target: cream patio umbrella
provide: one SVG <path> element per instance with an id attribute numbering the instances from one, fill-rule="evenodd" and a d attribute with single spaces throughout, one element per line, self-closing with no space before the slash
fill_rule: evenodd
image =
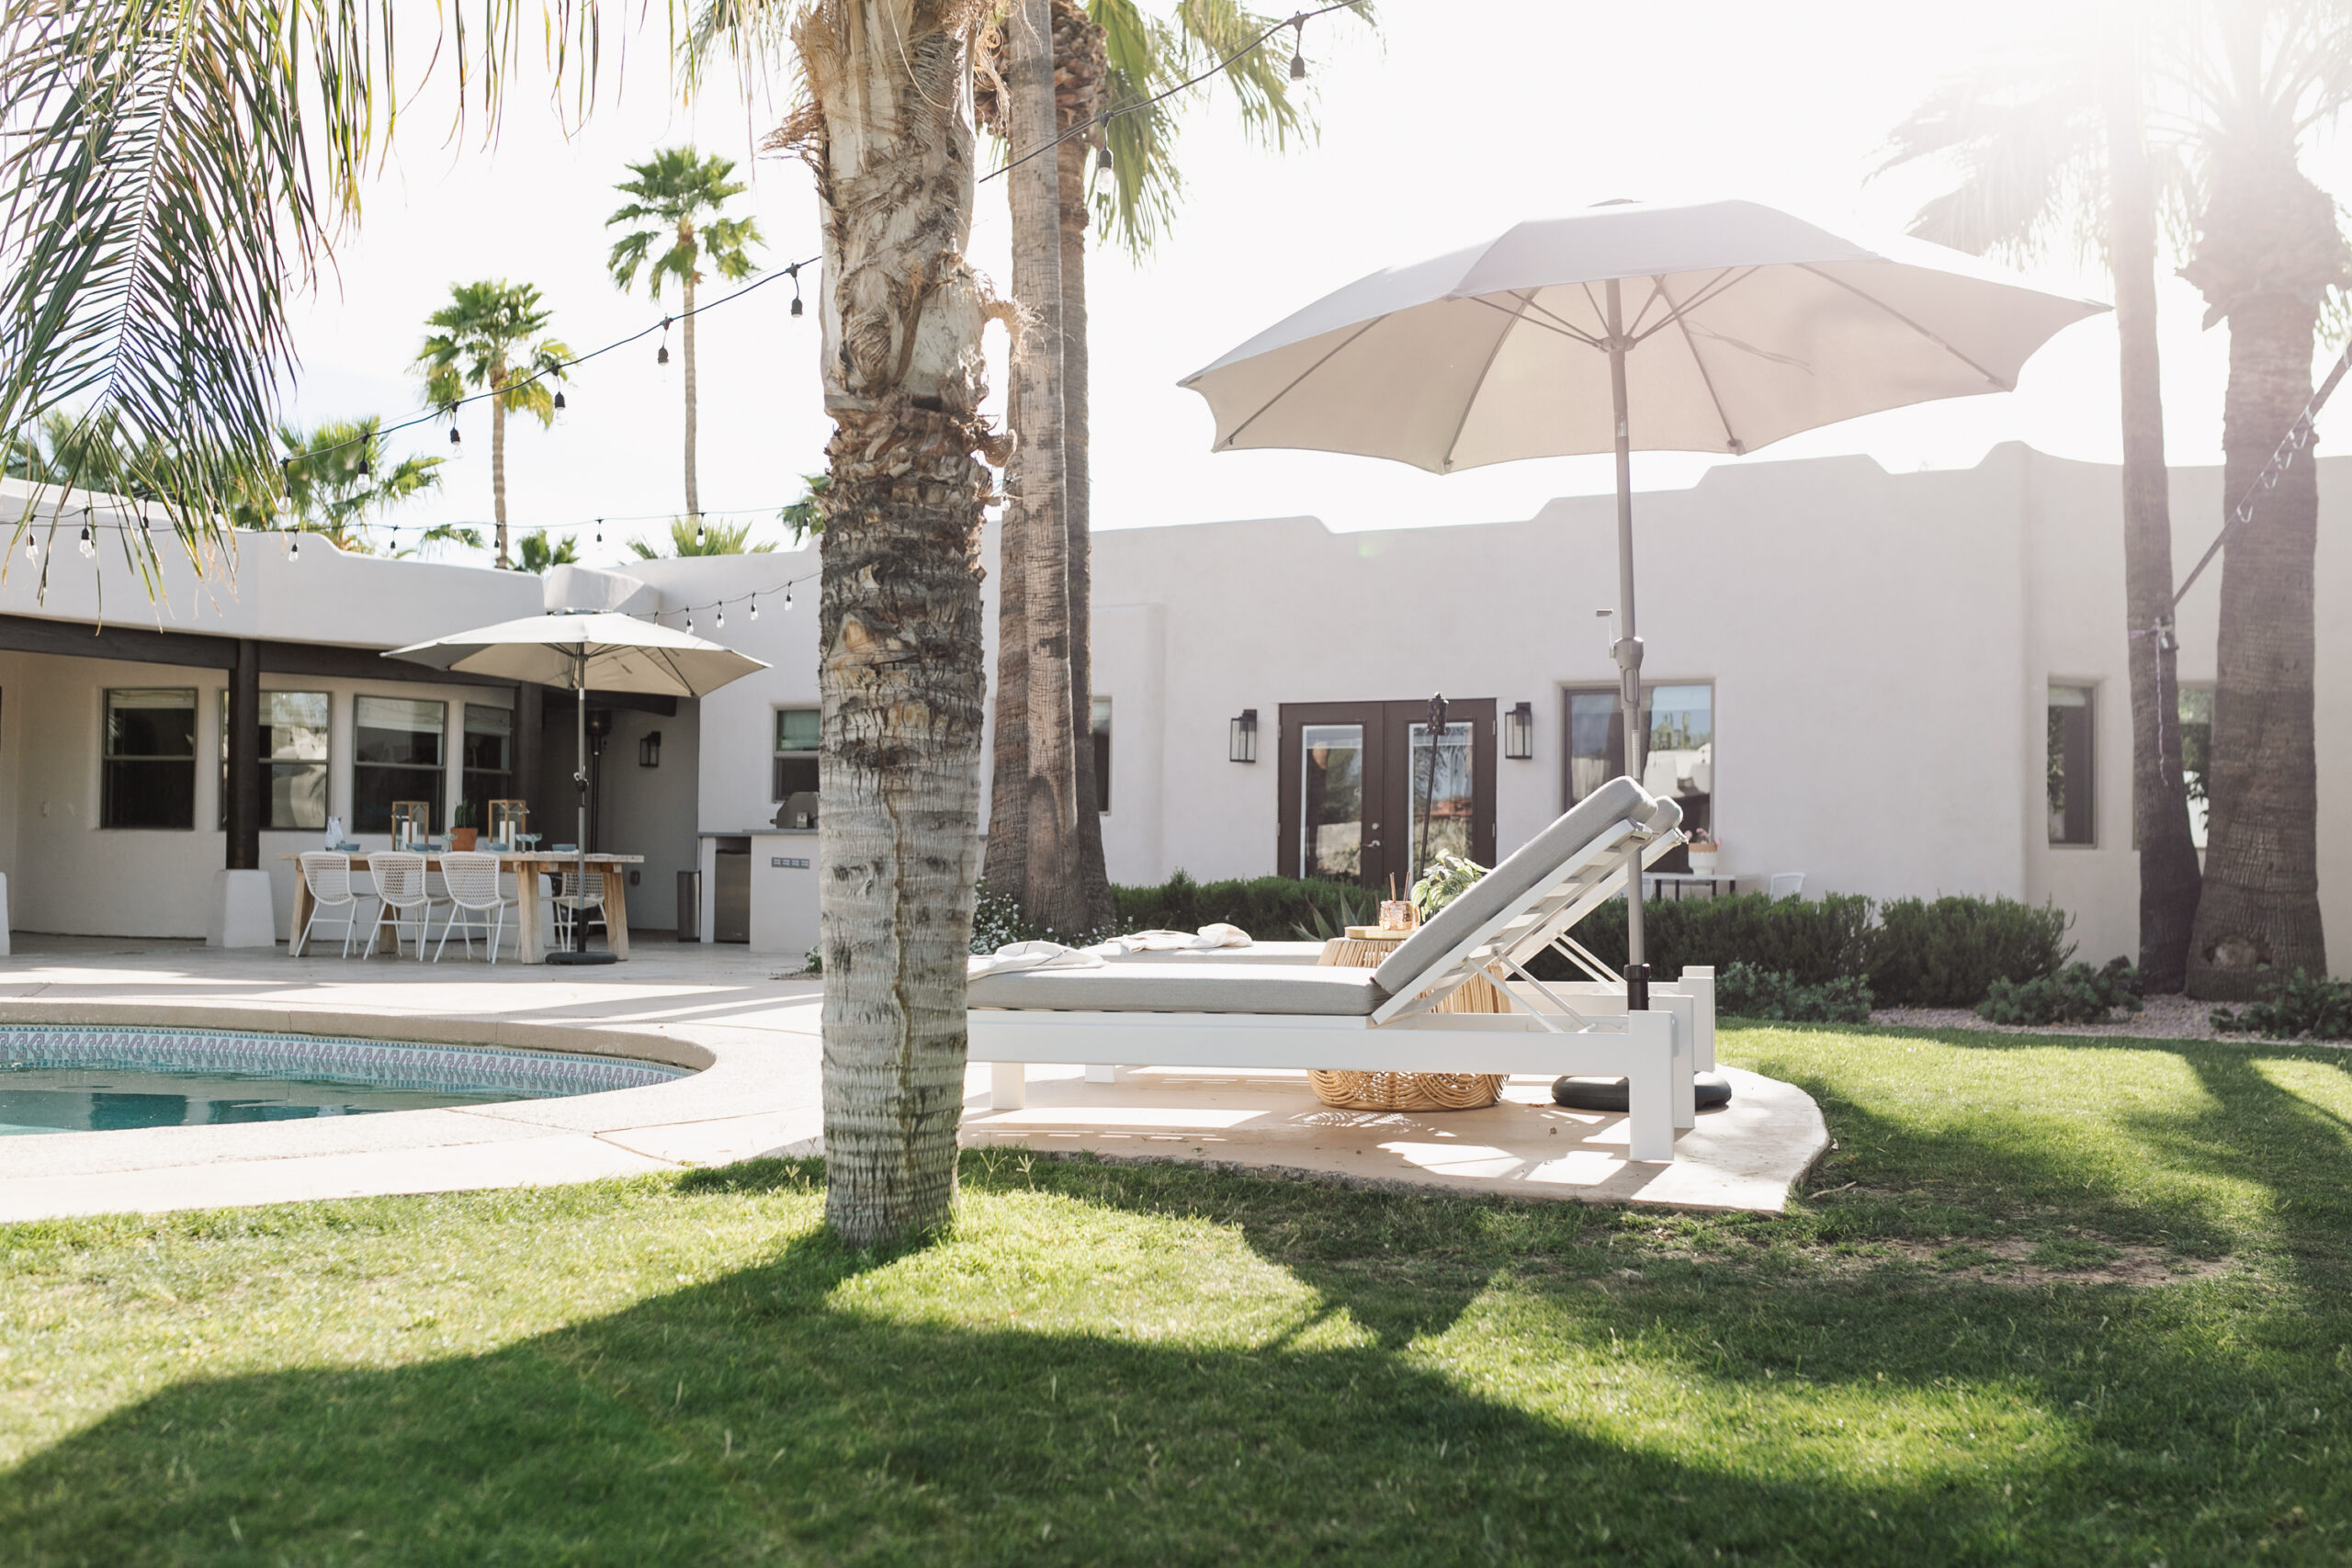
<path id="1" fill-rule="evenodd" d="M 1641 641 L 1636 634 L 1630 454 L 1634 448 L 1747 453 L 1796 433 L 1877 411 L 1937 399 L 2012 389 L 2021 364 L 2056 332 L 2108 307 L 2050 294 L 1961 253 L 1907 239 L 1865 246 L 1766 206 L 1728 201 L 1679 207 L 1613 202 L 1570 217 L 1521 223 L 1495 239 L 1419 264 L 1376 272 L 1307 306 L 1179 383 L 1206 399 L 1217 424 L 1214 449 L 1306 448 L 1396 459 L 1438 473 L 1525 458 L 1615 451 L 1620 588 L 1616 641 L 1628 773 L 1642 776 Z M 1640 877 L 1629 864 L 1629 987 L 1637 1007 L 1647 1000 Z"/>
<path id="2" fill-rule="evenodd" d="M 383 655 L 436 668 L 561 687 L 576 693 L 578 823 L 576 851 L 582 885 L 585 886 L 588 802 L 586 692 L 590 690 L 698 697 L 767 665 L 761 660 L 692 635 L 620 613 L 558 613 L 509 621 L 390 651 Z M 608 962 L 611 955 L 585 952 L 585 919 L 573 921 L 574 947 L 570 954 L 551 954 L 549 962 Z"/>

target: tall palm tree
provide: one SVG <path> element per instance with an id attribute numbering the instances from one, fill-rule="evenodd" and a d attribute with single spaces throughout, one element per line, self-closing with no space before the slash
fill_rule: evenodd
<path id="1" fill-rule="evenodd" d="M 963 109 L 977 5 L 951 0 L 718 0 L 693 25 L 696 47 L 724 39 L 748 72 L 795 51 L 804 90 L 797 107 L 767 144 L 797 152 L 814 173 L 822 230 L 821 370 L 827 409 L 836 421 L 821 506 L 820 670 L 824 1125 L 828 1223 L 855 1246 L 927 1231 L 945 1221 L 952 1204 L 966 1055 L 964 982 L 978 871 L 978 749 L 985 695 L 978 554 L 991 463 L 1010 455 L 978 412 L 985 393 L 984 322 L 1012 318 L 966 262 L 974 196 L 974 133 Z"/>
<path id="2" fill-rule="evenodd" d="M 757 270 L 749 249 L 763 243 L 754 219 L 719 217 L 725 203 L 749 187 L 733 178 L 734 162 L 717 155 L 700 156 L 692 146 L 660 150 L 646 163 L 628 165 L 635 177 L 615 187 L 633 198 L 606 220 L 606 226 L 650 222 L 659 226 L 630 231 L 613 245 L 606 265 L 616 285 L 627 292 L 643 270 L 650 297 L 659 301 L 664 277 L 675 277 L 680 287 L 683 313 L 681 321 L 684 409 L 684 454 L 686 515 L 699 516 L 696 463 L 697 393 L 695 291 L 707 264 L 723 278 L 739 281 Z"/>
<path id="3" fill-rule="evenodd" d="M 1159 96 L 1220 60 L 1231 62 L 1215 80 L 1228 91 L 1244 130 L 1253 139 L 1280 149 L 1309 130 L 1282 62 L 1267 50 L 1238 52 L 1277 20 L 1227 0 L 1183 0 L 1166 20 L 1148 17 L 1133 0 L 1053 0 L 1055 132 L 1102 123 L 1097 135 L 1063 141 L 1054 157 L 1057 199 L 1052 224 L 1028 221 L 1016 200 L 1014 294 L 1027 309 L 1038 310 L 1023 280 L 1043 275 L 1045 253 L 1057 251 L 1061 481 L 1058 520 L 1032 502 L 1028 484 L 1010 475 L 1001 534 L 993 773 L 987 861 L 989 884 L 1013 896 L 1036 922 L 1066 931 L 1102 926 L 1112 918 L 1091 744 L 1091 473 L 1085 248 L 1093 221 L 1141 262 L 1166 231 L 1178 207 L 1182 183 L 1175 154 L 1182 98 Z M 974 98 L 979 121 L 1023 152 L 1010 123 L 1020 95 L 1011 77 L 1012 30 L 1000 22 L 984 36 Z M 1033 443 L 1019 389 L 1026 363 L 1013 365 L 1013 427 L 1024 448 Z M 1067 724 L 1035 725 L 1036 713 L 1062 711 L 1067 694 Z M 1052 602 L 1033 605 L 1030 592 L 1042 581 Z M 1105 107 L 1142 106 L 1102 124 Z"/>
<path id="4" fill-rule="evenodd" d="M 1890 167 L 1928 156 L 1956 161 L 1962 183 L 1921 209 L 1913 232 L 1964 250 L 2030 261 L 2066 246 L 2104 255 L 2113 277 L 2120 350 L 2122 502 L 2135 840 L 2141 854 L 2139 971 L 2150 991 L 2177 992 L 2184 982 L 2200 884 L 2185 791 L 2175 644 L 2154 629 L 2169 623 L 2174 577 L 2156 328 L 2155 274 L 2160 209 L 2179 209 L 2183 181 L 2172 146 L 2151 152 L 2144 93 L 2160 46 L 2178 44 L 2177 21 L 2136 0 L 2119 0 L 2024 56 L 2003 56 L 1943 86 L 1893 133 Z"/>
<path id="5" fill-rule="evenodd" d="M 2207 323 L 2230 323 L 2230 371 L 2224 408 L 2224 505 L 2246 495 L 2311 397 L 2314 337 L 2327 296 L 2352 284 L 2352 262 L 2333 201 L 2299 166 L 2303 140 L 2352 102 L 2352 19 L 2332 0 L 2237 0 L 2211 13 L 2212 45 L 2190 62 L 2185 82 L 2201 118 L 2199 186 L 2205 195 L 2185 276 L 2207 299 Z M 2325 942 L 2317 895 L 2313 587 L 2317 513 L 2315 463 L 2293 462 L 2272 488 L 2255 492 L 2252 518 L 2229 535 L 2223 559 L 2205 880 L 2189 954 L 2188 988 L 2196 997 L 2245 998 L 2296 970 L 2325 974 Z"/>
<path id="6" fill-rule="evenodd" d="M 339 228 L 356 217 L 360 193 L 401 116 L 445 57 L 458 73 L 460 107 L 494 125 L 525 40 L 541 40 L 553 55 L 557 87 L 593 95 L 603 7 L 586 0 L 458 0 L 438 7 L 422 78 L 398 45 L 419 36 L 414 25 L 395 28 L 395 7 L 288 0 L 0 0 L 0 121 L 11 129 L 0 163 L 0 441 L 19 441 L 49 412 L 68 407 L 118 421 L 128 444 L 158 453 L 171 469 L 152 485 L 187 550 L 201 560 L 239 497 L 275 487 L 277 392 L 293 367 L 286 307 Z M 543 13 L 539 28 L 521 25 L 531 8 Z M 153 554 L 138 560 L 152 588 Z"/>
<path id="7" fill-rule="evenodd" d="M 426 324 L 435 329 L 425 339 L 415 361 L 426 375 L 428 399 L 437 406 L 455 407 L 470 389 L 495 393 L 489 399 L 497 567 L 510 569 L 505 461 L 505 418 L 510 412 L 535 415 L 545 427 L 555 419 L 554 385 L 573 355 L 568 344 L 543 333 L 550 315 L 535 286 L 495 279 L 452 286 L 452 302 L 429 317 Z"/>
<path id="8" fill-rule="evenodd" d="M 306 432 L 287 424 L 278 428 L 285 498 L 295 527 L 324 535 L 337 548 L 356 553 L 373 553 L 369 525 L 375 515 L 441 485 L 443 457 L 411 457 L 392 461 L 386 451 L 379 416 L 369 415 L 356 421 L 330 421 Z M 254 518 L 252 525 L 277 526 L 275 519 Z"/>
<path id="9" fill-rule="evenodd" d="M 777 547 L 772 541 L 750 543 L 751 520 L 730 524 L 675 517 L 670 522 L 668 549 L 635 537 L 628 541 L 628 548 L 642 560 L 675 557 L 722 556 L 773 552 Z"/>

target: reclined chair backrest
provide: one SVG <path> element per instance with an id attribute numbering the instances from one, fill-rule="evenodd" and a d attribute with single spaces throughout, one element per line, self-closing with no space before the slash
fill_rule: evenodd
<path id="1" fill-rule="evenodd" d="M 1642 844 L 1645 864 L 1674 847 L 1681 811 L 1671 800 L 1652 795 L 1631 778 L 1620 777 L 1596 789 L 1461 895 L 1389 955 L 1374 973 L 1375 983 L 1388 998 L 1374 1014 L 1375 1024 L 1429 1010 L 1492 963 L 1506 959 L 1522 963 L 1623 887 L 1629 850 Z"/>

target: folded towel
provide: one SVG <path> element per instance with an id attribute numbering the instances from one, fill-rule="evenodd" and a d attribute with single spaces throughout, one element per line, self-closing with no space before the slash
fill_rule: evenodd
<path id="1" fill-rule="evenodd" d="M 1034 941 L 1006 944 L 990 955 L 975 955 L 967 960 L 967 979 L 1002 972 L 1052 968 L 1102 968 L 1106 961 L 1093 953 L 1050 942 Z"/>
<path id="2" fill-rule="evenodd" d="M 1135 953 L 1202 951 L 1250 946 L 1252 939 L 1238 927 L 1223 922 L 1203 926 L 1194 934 L 1170 930 L 1154 930 L 1112 939 L 1090 950 L 1109 956 L 1119 956 Z"/>

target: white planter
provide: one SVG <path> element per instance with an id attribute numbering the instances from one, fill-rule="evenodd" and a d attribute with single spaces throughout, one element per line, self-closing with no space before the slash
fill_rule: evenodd
<path id="1" fill-rule="evenodd" d="M 1702 850 L 1694 848 L 1689 852 L 1689 861 L 1692 874 L 1700 875 L 1713 875 L 1717 871 L 1719 850 Z"/>

